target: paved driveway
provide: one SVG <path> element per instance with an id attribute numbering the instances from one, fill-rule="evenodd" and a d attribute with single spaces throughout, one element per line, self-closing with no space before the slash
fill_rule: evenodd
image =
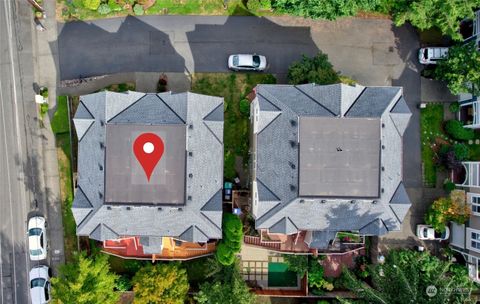
<path id="1" fill-rule="evenodd" d="M 406 99 L 414 114 L 410 126 L 405 135 L 404 174 L 407 187 L 421 187 L 419 123 L 419 113 L 416 107 L 420 100 L 420 81 L 416 59 L 416 52 L 419 46 L 418 37 L 411 27 L 395 28 L 389 19 L 372 19 L 346 18 L 335 22 L 307 20 L 302 18 L 282 17 L 271 18 L 210 16 L 144 16 L 139 18 L 130 16 L 125 18 L 116 18 L 85 22 L 75 22 L 59 25 L 59 59 L 61 79 L 65 79 L 123 72 L 226 72 L 226 59 L 230 53 L 260 53 L 266 55 L 270 63 L 269 72 L 278 74 L 280 81 L 285 81 L 285 75 L 291 62 L 300 58 L 302 54 L 313 55 L 320 50 L 328 54 L 335 68 L 364 85 L 403 85 Z"/>

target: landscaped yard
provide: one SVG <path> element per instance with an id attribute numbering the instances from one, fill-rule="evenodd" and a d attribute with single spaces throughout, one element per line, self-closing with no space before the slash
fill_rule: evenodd
<path id="1" fill-rule="evenodd" d="M 65 254 L 66 261 L 68 262 L 72 260 L 72 253 L 77 250 L 76 226 L 71 209 L 73 198 L 73 191 L 71 159 L 71 149 L 69 128 L 68 101 L 66 96 L 58 96 L 57 109 L 52 119 L 51 123 L 52 131 L 55 133 L 60 181 L 60 188 L 62 215 L 64 230 Z"/>
<path id="2" fill-rule="evenodd" d="M 421 140 L 422 144 L 421 148 L 423 168 L 424 185 L 434 187 L 436 184 L 436 168 L 434 160 L 435 158 L 435 153 L 433 148 L 436 138 L 445 136 L 442 130 L 442 126 L 444 114 L 443 105 L 441 104 L 428 104 L 425 108 L 421 109 Z"/>
<path id="3" fill-rule="evenodd" d="M 249 114 L 247 108 L 245 108 L 246 97 L 257 84 L 271 84 L 276 82 L 275 78 L 272 74 L 237 73 L 198 73 L 193 76 L 192 85 L 192 92 L 209 95 L 224 97 L 225 102 L 224 131 L 224 151 L 225 155 L 224 162 L 224 176 L 226 180 L 231 180 L 237 176 L 235 169 L 235 156 L 241 156 L 245 165 L 248 161 L 249 141 Z"/>
<path id="4" fill-rule="evenodd" d="M 235 0 L 225 1 L 228 4 L 224 7 L 224 0 L 117 0 L 102 0 L 97 2 L 94 0 L 59 0 L 57 6 L 57 19 L 67 21 L 78 19 L 82 20 L 97 19 L 101 18 L 131 15 L 214 15 L 273 15 L 269 1 L 255 0 Z"/>

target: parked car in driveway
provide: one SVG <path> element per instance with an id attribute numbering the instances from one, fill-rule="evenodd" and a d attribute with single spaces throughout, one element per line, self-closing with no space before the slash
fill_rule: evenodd
<path id="1" fill-rule="evenodd" d="M 447 240 L 449 237 L 450 231 L 448 227 L 446 227 L 446 230 L 442 233 L 435 231 L 432 226 L 428 225 L 421 224 L 417 225 L 417 237 L 422 240 L 436 240 L 440 241 Z"/>
<path id="2" fill-rule="evenodd" d="M 230 55 L 228 59 L 228 65 L 229 69 L 236 71 L 264 71 L 267 66 L 267 61 L 265 56 L 254 54 L 236 54 L 234 55 Z"/>
<path id="3" fill-rule="evenodd" d="M 428 47 L 426 48 L 420 48 L 419 51 L 418 55 L 419 61 L 421 64 L 437 64 L 438 61 L 443 59 L 448 53 L 448 47 Z"/>
<path id="4" fill-rule="evenodd" d="M 50 302 L 50 271 L 49 267 L 44 265 L 40 265 L 35 267 L 31 269 L 29 274 L 30 286 L 30 295 L 32 304 L 44 304 Z"/>
<path id="5" fill-rule="evenodd" d="M 44 217 L 40 216 L 35 216 L 30 218 L 28 222 L 28 240 L 30 260 L 35 261 L 46 259 L 47 255 L 47 249 L 46 226 L 46 222 Z"/>

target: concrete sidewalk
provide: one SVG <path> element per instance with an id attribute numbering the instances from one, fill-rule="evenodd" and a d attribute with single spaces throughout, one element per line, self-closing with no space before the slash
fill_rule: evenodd
<path id="1" fill-rule="evenodd" d="M 43 199 L 44 209 L 47 215 L 50 248 L 49 249 L 50 265 L 53 269 L 55 273 L 60 265 L 65 263 L 64 246 L 64 238 L 62 218 L 61 202 L 57 156 L 56 151 L 55 138 L 51 130 L 49 116 L 43 119 L 44 128 L 40 130 L 40 141 L 41 147 L 39 155 L 40 171 L 40 178 L 43 182 L 43 189 L 39 190 L 44 192 Z M 45 0 L 43 6 L 46 12 L 47 18 L 41 21 L 47 30 L 42 32 L 33 28 L 32 31 L 35 82 L 40 86 L 44 86 L 48 88 L 49 94 L 49 114 L 51 115 L 55 112 L 57 95 L 57 84 L 58 80 L 57 65 L 58 60 L 57 43 L 57 26 L 55 16 L 56 4 L 55 0 Z"/>

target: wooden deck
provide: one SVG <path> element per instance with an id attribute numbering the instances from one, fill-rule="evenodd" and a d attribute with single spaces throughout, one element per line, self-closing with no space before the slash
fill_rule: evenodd
<path id="1" fill-rule="evenodd" d="M 162 253 L 154 254 L 145 254 L 143 251 L 143 247 L 140 243 L 138 237 L 129 237 L 120 239 L 104 241 L 102 251 L 106 253 L 125 258 L 151 260 L 153 261 L 158 260 L 187 260 L 203 256 L 211 255 L 215 252 L 216 246 L 215 242 L 203 244 L 185 242 L 176 242 L 172 237 L 164 237 L 162 241 L 163 245 Z"/>
<path id="2" fill-rule="evenodd" d="M 278 234 L 272 234 L 265 231 L 261 231 L 261 237 L 251 236 L 244 236 L 244 241 L 245 243 L 270 249 L 277 251 L 283 252 L 300 253 L 312 253 L 313 251 L 308 247 L 304 241 L 306 233 L 307 232 L 303 231 L 292 235 Z"/>

